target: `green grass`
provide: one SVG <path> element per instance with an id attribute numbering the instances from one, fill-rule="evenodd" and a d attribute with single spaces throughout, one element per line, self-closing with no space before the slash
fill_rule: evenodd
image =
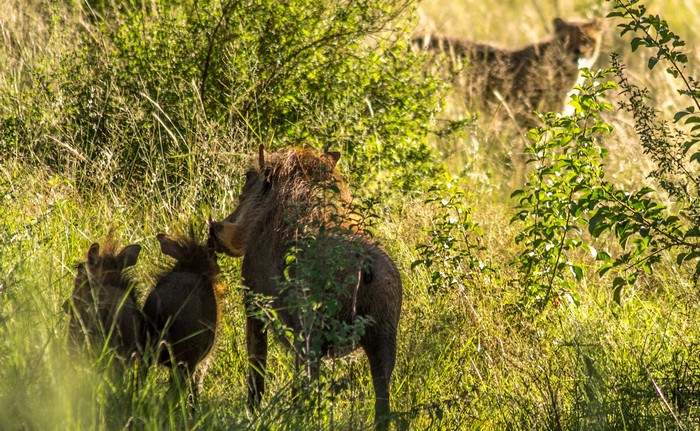
<path id="1" fill-rule="evenodd" d="M 115 429 L 372 429 L 373 393 L 367 361 L 363 354 L 324 363 L 323 400 L 318 410 L 293 397 L 292 387 L 298 380 L 292 355 L 278 344 L 270 345 L 268 392 L 258 414 L 247 413 L 245 335 L 239 260 L 219 258 L 228 290 L 224 311 L 223 334 L 198 407 L 191 413 L 180 396 L 168 397 L 168 374 L 162 369 L 113 371 L 111 354 L 86 358 L 68 348 L 67 317 L 62 306 L 71 293 L 76 263 L 83 259 L 90 243 L 102 240 L 113 228 L 122 244 L 139 242 L 144 248 L 136 269 L 139 297 L 143 301 L 158 269 L 169 261 L 160 254 L 155 234 L 193 229 L 204 236 L 207 216 L 224 217 L 235 207 L 243 172 L 256 151 L 255 133 L 240 127 L 231 132 L 193 103 L 176 116 L 191 118 L 187 128 L 175 128 L 158 108 L 147 114 L 134 105 L 114 114 L 128 122 L 154 126 L 141 134 L 113 134 L 98 166 L 83 165 L 67 128 L 64 135 L 32 135 L 33 140 L 66 156 L 67 163 L 52 166 L 27 149 L 0 141 L 0 333 L 0 429 L 54 430 Z M 375 234 L 399 266 L 404 285 L 404 303 L 392 392 L 396 429 L 572 429 L 696 429 L 700 412 L 700 309 L 690 271 L 666 255 L 662 266 L 624 291 L 621 306 L 613 302 L 610 276 L 598 278 L 593 268 L 571 296 L 533 316 L 518 309 L 521 291 L 511 262 L 519 250 L 512 240 L 520 228 L 508 222 L 514 211 L 507 195 L 522 184 L 514 162 L 523 145 L 501 124 L 478 125 L 462 137 L 429 141 L 448 171 L 460 176 L 468 192 L 463 200 L 484 232 L 485 257 L 496 270 L 490 274 L 464 274 L 461 288 L 430 291 L 430 275 L 423 267 L 410 268 L 435 214 L 434 207 L 423 203 L 425 184 L 411 194 L 380 187 L 387 199 L 373 208 L 380 216 Z M 63 117 L 60 106 L 41 105 L 32 96 L 38 89 L 32 67 L 57 68 L 63 55 L 70 51 L 75 34 L 55 31 L 51 11 L 64 6 L 29 0 L 17 0 L 0 5 L 1 33 L 7 43 L 0 51 L 0 88 L 3 94 L 2 117 L 10 111 L 56 123 Z M 517 1 L 494 5 L 484 1 L 428 1 L 421 6 L 422 13 L 439 31 L 506 44 L 525 44 L 545 34 L 544 23 L 559 15 L 586 15 L 579 2 L 542 2 Z M 616 131 L 606 142 L 611 151 L 607 170 L 610 180 L 629 187 L 644 184 L 653 165 L 639 156 L 641 150 L 627 114 L 615 112 L 609 119 Z M 650 73 L 610 28 L 603 49 L 622 51 L 631 75 L 649 88 L 657 106 L 667 115 L 680 108 L 674 85 L 661 73 Z M 689 19 L 700 6 L 689 0 L 652 3 L 694 50 L 700 45 L 700 31 Z M 131 143 L 152 152 L 138 160 L 148 174 L 123 183 L 124 166 L 117 164 L 118 151 Z M 466 115 L 458 101 L 448 98 L 440 118 Z M 82 18 L 79 7 L 67 1 L 61 19 L 73 24 Z M 159 144 L 176 141 L 179 150 L 159 152 Z M 318 108 L 319 124 L 330 114 Z M 9 92 L 14 84 L 27 92 Z M 269 146 L 271 137 L 256 137 Z"/>

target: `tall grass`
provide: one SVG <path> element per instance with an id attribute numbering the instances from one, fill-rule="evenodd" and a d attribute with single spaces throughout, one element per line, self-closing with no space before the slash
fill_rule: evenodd
<path id="1" fill-rule="evenodd" d="M 373 391 L 367 361 L 363 355 L 323 363 L 326 399 L 319 409 L 304 410 L 291 388 L 299 380 L 291 354 L 277 344 L 270 348 L 269 391 L 258 414 L 246 412 L 244 311 L 238 261 L 221 257 L 222 273 L 229 288 L 225 304 L 222 341 L 206 379 L 200 405 L 191 412 L 182 394 L 168 395 L 168 377 L 163 369 L 113 371 L 111 355 L 85 358 L 68 348 L 63 304 L 71 292 L 76 262 L 83 259 L 88 246 L 114 229 L 122 243 L 140 243 L 144 247 L 136 272 L 140 301 L 151 287 L 153 275 L 162 264 L 155 234 L 193 229 L 204 236 L 207 216 L 224 216 L 234 208 L 244 172 L 258 144 L 301 143 L 306 136 L 319 149 L 327 138 L 352 155 L 341 167 L 363 194 L 384 198 L 372 209 L 380 215 L 375 234 L 398 264 L 404 284 L 404 304 L 392 393 L 395 429 L 695 429 L 700 415 L 700 374 L 697 288 L 687 270 L 665 256 L 663 266 L 628 289 L 620 306 L 613 301 L 609 278 L 590 275 L 579 284 L 573 298 L 527 318 L 520 312 L 512 262 L 518 251 L 512 240 L 520 227 L 509 223 L 513 209 L 507 197 L 519 183 L 515 163 L 523 144 L 505 124 L 480 122 L 462 136 L 428 139 L 422 128 L 435 130 L 430 116 L 438 110 L 439 88 L 417 88 L 402 101 L 398 90 L 407 91 L 424 73 L 394 66 L 390 51 L 368 53 L 377 81 L 367 85 L 361 94 L 345 89 L 329 108 L 316 100 L 284 100 L 289 129 L 261 135 L 261 124 L 224 109 L 225 115 L 211 116 L 212 105 L 197 100 L 197 80 L 180 81 L 163 100 L 132 75 L 139 103 L 118 92 L 120 87 L 97 69 L 65 76 L 66 57 L 81 65 L 77 49 L 86 37 L 103 44 L 95 16 L 109 12 L 114 2 L 81 3 L 14 0 L 0 4 L 0 95 L 0 135 L 0 429 L 371 429 Z M 412 156 L 420 167 L 427 145 L 468 190 L 461 201 L 480 228 L 493 274 L 465 274 L 459 288 L 433 290 L 427 269 L 410 267 L 437 211 L 421 196 L 433 180 L 419 175 L 409 178 L 413 193 L 372 180 L 396 178 L 390 170 Z M 544 36 L 553 16 L 599 14 L 606 3 L 445 1 L 430 0 L 420 6 L 423 22 L 442 32 L 509 45 L 521 45 Z M 616 132 L 610 139 L 609 179 L 634 186 L 646 182 L 651 162 L 639 158 L 641 148 L 628 117 L 617 111 L 609 119 Z M 655 103 L 664 113 L 679 107 L 674 85 L 661 74 L 647 72 L 645 62 L 630 53 L 610 22 L 603 51 L 620 50 L 632 76 L 651 88 Z M 90 121 L 90 88 L 114 89 L 92 100 L 112 110 L 110 121 L 120 122 L 97 144 L 96 135 L 80 136 L 68 117 L 75 114 L 57 94 L 72 98 L 73 109 L 86 109 Z M 689 0 L 652 3 L 696 53 L 700 36 L 690 20 L 698 6 Z M 457 119 L 467 114 L 459 100 L 447 98 L 436 119 Z M 397 127 L 410 119 L 390 117 L 391 110 L 421 110 L 415 125 L 405 131 Z M 239 65 L 253 60 L 252 51 L 228 50 L 225 54 Z M 149 12 L 151 2 L 118 4 L 130 13 Z M 217 83 L 243 82 L 244 76 L 228 76 Z M 295 111 L 303 121 L 313 121 L 307 128 L 291 120 Z M 365 110 L 375 91 L 382 103 Z M 249 87 L 235 88 L 253 102 Z M 113 66 L 100 50 L 100 65 Z M 389 142 L 396 151 L 375 151 Z M 399 75 L 381 75 L 388 68 Z M 383 43 L 379 37 L 366 45 Z"/>

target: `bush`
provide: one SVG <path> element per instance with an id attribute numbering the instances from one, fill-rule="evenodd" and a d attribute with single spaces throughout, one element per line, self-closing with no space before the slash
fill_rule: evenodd
<path id="1" fill-rule="evenodd" d="M 574 251 L 585 247 L 592 253 L 600 276 L 615 268 L 619 271 L 613 279 L 614 298 L 620 304 L 622 288 L 635 284 L 640 273 L 652 274 L 663 253 L 670 252 L 678 265 L 700 258 L 698 203 L 699 179 L 696 161 L 700 159 L 696 146 L 700 140 L 700 109 L 698 83 L 686 76 L 682 65 L 689 60 L 680 49 L 685 44 L 660 17 L 648 14 L 645 7 L 636 1 L 615 1 L 614 10 L 608 16 L 625 18 L 629 21 L 619 25 L 622 35 L 632 31 L 641 34 L 630 41 L 633 52 L 642 46 L 657 50 L 647 63 L 650 70 L 661 62 L 668 62 L 667 73 L 683 83 L 679 93 L 689 98 L 692 105 L 676 113 L 674 120 L 685 125 L 672 130 L 667 121 L 658 118 L 656 110 L 648 104 L 646 91 L 630 82 L 618 57 L 613 55 L 613 68 L 598 74 L 585 73 L 590 82 L 577 88 L 581 93 L 571 98 L 576 114 L 570 117 L 543 116 L 544 126 L 532 130 L 529 135 L 533 142 L 528 148 L 535 166 L 525 190 L 514 192 L 520 211 L 513 219 L 524 223 L 525 229 L 515 240 L 525 246 L 518 259 L 525 302 L 539 308 L 572 292 L 569 275 L 580 281 L 584 275 L 584 265 L 570 256 Z M 597 139 L 612 132 L 612 127 L 603 121 L 600 112 L 613 106 L 603 101 L 606 91 L 618 87 L 613 83 L 595 84 L 613 72 L 626 99 L 620 107 L 631 113 L 644 151 L 658 167 L 650 175 L 667 195 L 675 200 L 675 208 L 667 208 L 661 193 L 649 187 L 626 191 L 604 179 L 606 151 Z M 619 250 L 596 251 L 592 240 L 609 233 L 615 237 Z M 695 281 L 700 275 L 700 261 L 694 271 Z"/>
<path id="2" fill-rule="evenodd" d="M 206 170 L 192 165 L 219 163 L 219 153 L 203 164 L 200 159 L 209 140 L 219 141 L 218 153 L 237 152 L 264 142 L 267 146 L 303 145 L 343 151 L 355 184 L 364 188 L 379 177 L 394 190 L 414 190 L 418 180 L 434 171 L 431 153 L 425 142 L 428 128 L 444 90 L 436 79 L 423 75 L 402 31 L 411 18 L 410 2 L 391 2 L 383 0 L 317 2 L 308 0 L 296 0 L 282 4 L 267 0 L 250 1 L 136 2 L 118 7 L 104 1 L 94 10 L 85 4 L 82 13 L 90 24 L 55 32 L 68 41 L 56 64 L 36 64 L 29 84 L 0 88 L 1 100 L 35 98 L 31 105 L 13 104 L 1 117 L 0 146 L 18 154 L 33 157 L 60 171 L 77 164 L 90 180 L 131 184 L 149 179 L 157 169 L 154 160 L 164 161 L 168 171 L 159 176 L 166 186 L 199 176 Z"/>

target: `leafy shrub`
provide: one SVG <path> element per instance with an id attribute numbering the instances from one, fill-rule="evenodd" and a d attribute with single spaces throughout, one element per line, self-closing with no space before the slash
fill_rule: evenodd
<path id="1" fill-rule="evenodd" d="M 613 68 L 601 73 L 585 73 L 590 82 L 578 88 L 581 93 L 571 98 L 577 113 L 571 117 L 542 116 L 545 125 L 530 132 L 533 143 L 528 149 L 536 166 L 524 191 L 515 191 L 520 211 L 513 219 L 525 223 L 525 229 L 515 240 L 525 246 L 518 260 L 526 301 L 541 307 L 571 290 L 567 272 L 579 281 L 584 275 L 583 265 L 569 258 L 568 254 L 585 246 L 598 262 L 598 272 L 601 276 L 614 267 L 622 272 L 613 279 L 614 297 L 619 304 L 622 287 L 634 284 L 641 272 L 651 274 L 665 252 L 671 252 L 678 264 L 700 258 L 698 203 L 698 171 L 695 162 L 700 156 L 695 148 L 700 139 L 700 117 L 697 113 L 699 91 L 697 82 L 685 75 L 682 65 L 689 60 L 679 49 L 685 44 L 659 16 L 648 15 L 644 6 L 634 6 L 639 1 L 615 1 L 615 10 L 608 16 L 625 18 L 630 21 L 620 24 L 621 34 L 638 31 L 641 35 L 630 40 L 633 51 L 642 46 L 657 50 L 647 63 L 650 70 L 661 62 L 669 62 L 667 73 L 681 80 L 684 87 L 678 91 L 693 103 L 675 115 L 674 120 L 687 126 L 672 129 L 667 122 L 659 119 L 656 110 L 646 102 L 647 92 L 630 82 L 617 56 L 613 56 Z M 626 99 L 620 107 L 631 113 L 645 153 L 654 161 L 657 167 L 651 174 L 663 191 L 675 200 L 675 208 L 666 208 L 658 192 L 649 187 L 628 191 L 608 182 L 603 176 L 607 151 L 596 141 L 595 136 L 611 134 L 613 128 L 601 120 L 600 111 L 613 107 L 602 100 L 604 93 L 617 86 L 610 83 L 599 85 L 592 83 L 613 72 Z M 620 248 L 619 252 L 597 251 L 583 235 L 584 227 L 593 239 L 612 233 Z M 696 280 L 700 275 L 700 263 L 696 263 L 694 272 Z"/>
<path id="2" fill-rule="evenodd" d="M 0 143 L 16 152 L 26 154 L 59 169 L 77 163 L 90 173 L 115 172 L 103 181 L 127 183 L 145 180 L 154 173 L 154 160 L 166 161 L 165 186 L 179 183 L 183 176 L 176 166 L 200 153 L 195 149 L 212 135 L 217 141 L 261 142 L 269 146 L 304 145 L 342 150 L 356 184 L 365 187 L 378 178 L 397 190 L 413 190 L 418 180 L 434 171 L 430 151 L 425 142 L 427 126 L 439 107 L 444 88 L 435 79 L 420 72 L 419 62 L 408 48 L 403 30 L 411 16 L 409 1 L 396 3 L 385 0 L 315 2 L 310 0 L 296 0 L 282 4 L 267 0 L 246 1 L 160 1 L 114 5 L 110 2 L 99 3 L 96 12 L 86 5 L 81 13 L 90 18 L 84 28 L 65 30 L 65 36 L 76 46 L 64 50 L 56 66 L 35 68 L 30 86 L 20 86 L 19 95 L 4 87 L 1 98 L 23 97 L 34 91 L 39 96 L 31 110 L 21 105 L 2 113 Z M 231 142 L 231 151 L 241 151 L 241 145 Z M 199 177 L 186 171 L 184 177 Z"/>
<path id="3" fill-rule="evenodd" d="M 606 91 L 616 86 L 613 82 L 597 86 L 597 81 L 603 79 L 611 71 L 595 73 L 584 71 L 587 82 L 577 88 L 581 93 L 572 95 L 572 104 L 576 112 L 570 116 L 560 116 L 550 113 L 541 116 L 544 125 L 531 130 L 528 136 L 532 143 L 526 150 L 532 157 L 528 162 L 536 166 L 529 174 L 526 190 L 518 190 L 511 195 L 518 200 L 518 212 L 511 221 L 523 222 L 523 229 L 514 239 L 524 247 L 517 259 L 525 301 L 530 305 L 540 307 L 552 300 L 558 301 L 562 295 L 571 293 L 569 275 L 580 281 L 584 274 L 583 266 L 574 260 L 570 253 L 584 245 L 581 235 L 590 213 L 606 191 L 607 184 L 603 179 L 603 161 L 607 153 L 595 136 L 611 133 L 612 129 L 600 119 L 601 111 L 613 109 L 611 105 L 603 100 Z"/>
<path id="4" fill-rule="evenodd" d="M 463 281 L 494 270 L 485 260 L 484 256 L 486 252 L 485 247 L 481 243 L 482 231 L 472 219 L 472 210 L 462 203 L 467 193 L 459 187 L 456 178 L 449 178 L 445 181 L 437 182 L 427 190 L 432 195 L 426 199 L 425 203 L 437 208 L 437 212 L 433 217 L 433 226 L 423 230 L 427 235 L 427 241 L 416 246 L 419 258 L 412 262 L 411 267 L 423 266 L 431 272 L 431 290 L 436 291 L 447 289 L 465 289 Z"/>
<path id="5" fill-rule="evenodd" d="M 674 116 L 677 127 L 671 128 L 667 121 L 658 118 L 656 110 L 648 104 L 646 91 L 631 83 L 624 74 L 624 68 L 617 57 L 612 57 L 620 87 L 627 98 L 620 107 L 631 113 L 645 153 L 653 160 L 657 167 L 650 175 L 665 193 L 675 200 L 675 208 L 666 208 L 658 192 L 648 188 L 626 193 L 619 191 L 610 194 L 607 202 L 601 202 L 595 215 L 590 221 L 589 231 L 596 237 L 605 232 L 614 232 L 620 246 L 625 249 L 629 242 L 632 248 L 601 267 L 599 272 L 604 272 L 613 266 L 630 268 L 631 273 L 624 282 L 632 284 L 640 270 L 650 274 L 664 252 L 671 252 L 678 264 L 695 260 L 700 256 L 698 223 L 698 169 L 695 161 L 700 158 L 697 145 L 700 140 L 700 118 L 698 114 L 700 90 L 696 81 L 687 75 L 682 65 L 688 62 L 687 56 L 680 50 L 686 43 L 669 29 L 667 22 L 658 16 L 648 14 L 644 5 L 635 6 L 639 1 L 614 1 L 615 10 L 608 15 L 628 20 L 620 25 L 622 35 L 631 32 L 638 34 L 630 42 L 633 52 L 642 46 L 656 50 L 656 54 L 650 57 L 647 65 L 650 70 L 660 63 L 668 64 L 666 71 L 674 78 L 680 79 L 683 87 L 677 92 L 686 97 L 692 105 L 677 112 Z M 617 293 L 624 283 L 618 278 L 614 281 Z M 695 280 L 700 276 L 700 261 L 694 271 Z"/>

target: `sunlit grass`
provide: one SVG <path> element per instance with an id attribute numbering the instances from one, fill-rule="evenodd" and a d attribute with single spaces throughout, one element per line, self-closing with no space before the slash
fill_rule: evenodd
<path id="1" fill-rule="evenodd" d="M 464 289 L 431 292 L 429 274 L 420 267 L 410 267 L 434 215 L 421 197 L 397 196 L 381 205 L 376 236 L 398 264 L 404 284 L 404 301 L 392 393 L 396 429 L 692 429 L 700 416 L 699 310 L 695 285 L 687 272 L 667 257 L 658 272 L 625 291 L 621 306 L 613 302 L 609 279 L 590 274 L 574 293 L 577 303 L 563 302 L 526 319 L 515 309 L 520 292 L 512 260 L 517 251 L 512 239 L 520 227 L 509 222 L 513 209 L 508 195 L 523 184 L 523 142 L 510 126 L 484 118 L 461 137 L 431 141 L 450 171 L 460 176 L 469 192 L 464 199 L 484 233 L 483 240 L 497 277 L 465 276 Z M 224 135 L 197 110 L 189 113 L 193 124 L 182 137 L 169 127 L 165 115 L 153 120 L 164 126 L 162 139 L 176 140 L 183 150 L 175 156 L 159 153 L 157 139 L 147 142 L 149 175 L 130 187 L 120 187 L 119 174 L 109 163 L 57 174 L 33 160 L 0 155 L 0 429 L 72 430 L 95 429 L 371 429 L 373 390 L 365 355 L 324 363 L 325 381 L 343 386 L 317 410 L 305 410 L 291 388 L 298 378 L 292 354 L 277 344 L 270 348 L 268 391 L 259 413 L 247 412 L 245 335 L 239 260 L 219 258 L 229 289 L 224 306 L 223 335 L 202 394 L 201 404 L 192 412 L 182 396 L 168 397 L 169 379 L 165 368 L 112 370 L 110 356 L 82 357 L 69 348 L 66 338 L 67 317 L 62 307 L 71 292 L 76 262 L 83 259 L 89 243 L 103 239 L 112 228 L 123 244 L 138 242 L 144 247 L 136 272 L 141 301 L 151 286 L 153 274 L 165 263 L 154 237 L 159 232 L 178 233 L 193 228 L 204 236 L 208 216 L 223 217 L 235 206 L 244 172 L 254 154 L 255 143 Z M 588 16 L 582 2 L 501 2 L 428 0 L 421 5 L 422 15 L 437 31 L 517 46 L 543 37 L 553 16 Z M 54 33 L 33 1 L 18 0 L 0 5 L 1 36 L 15 48 L 0 50 L 0 70 L 28 74 L 31 68 L 11 55 L 13 49 L 23 49 L 25 59 L 58 54 L 41 49 Z M 616 132 L 609 140 L 608 179 L 625 186 L 641 186 L 652 167 L 641 155 L 641 147 L 627 115 L 616 111 L 609 119 Z M 603 50 L 621 50 L 631 76 L 650 88 L 657 107 L 665 114 L 678 110 L 677 85 L 660 73 L 646 70 L 644 61 L 631 54 L 610 23 Z M 700 43 L 699 30 L 688 17 L 697 15 L 698 5 L 690 0 L 652 3 L 696 53 Z M 443 115 L 453 119 L 468 114 L 457 98 L 449 99 Z M 127 143 L 142 136 L 113 136 L 114 142 Z M 70 40 L 49 45 L 69 49 Z M 0 73 L 0 86 L 9 83 Z M 135 118 L 143 113 L 125 112 Z M 598 64 L 607 62 L 604 52 Z"/>

